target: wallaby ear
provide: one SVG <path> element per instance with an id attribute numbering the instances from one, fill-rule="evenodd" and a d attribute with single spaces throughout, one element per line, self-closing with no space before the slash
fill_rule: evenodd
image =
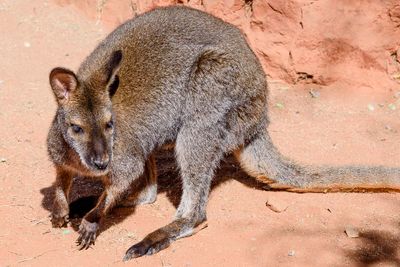
<path id="1" fill-rule="evenodd" d="M 51 87 L 58 103 L 61 104 L 65 103 L 69 98 L 71 93 L 77 88 L 78 84 L 77 78 L 76 77 L 74 73 L 70 70 L 63 68 L 58 67 L 53 69 L 50 73 L 49 78 Z"/>
<path id="2" fill-rule="evenodd" d="M 106 68 L 107 74 L 107 89 L 108 87 L 110 97 L 112 97 L 115 93 L 119 85 L 119 79 L 118 75 L 117 75 L 121 65 L 122 57 L 122 51 L 118 50 L 113 52 L 110 58 Z"/>

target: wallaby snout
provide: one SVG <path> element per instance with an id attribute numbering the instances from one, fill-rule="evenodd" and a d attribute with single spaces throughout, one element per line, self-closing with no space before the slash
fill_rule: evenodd
<path id="1" fill-rule="evenodd" d="M 99 170 L 103 171 L 106 170 L 109 164 L 110 158 L 107 140 L 103 137 L 95 135 L 91 138 L 93 138 L 92 148 L 92 152 L 90 158 L 90 162 L 92 166 Z"/>
<path id="2" fill-rule="evenodd" d="M 107 169 L 109 163 L 109 159 L 108 155 L 103 155 L 105 156 L 96 156 L 92 158 L 91 163 L 99 170 L 103 170 Z"/>

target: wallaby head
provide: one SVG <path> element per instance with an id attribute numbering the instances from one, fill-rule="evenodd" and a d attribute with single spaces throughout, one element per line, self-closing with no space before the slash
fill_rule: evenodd
<path id="1" fill-rule="evenodd" d="M 94 176 L 104 175 L 108 172 L 112 156 L 112 150 L 114 134 L 114 117 L 111 99 L 118 87 L 119 83 L 118 71 L 122 60 L 122 53 L 119 49 L 111 54 L 104 64 L 99 64 L 89 77 L 80 77 L 70 70 L 63 68 L 54 68 L 51 72 L 49 78 L 50 84 L 58 104 L 57 119 L 58 124 L 64 138 L 69 147 L 77 153 L 83 166 Z"/>

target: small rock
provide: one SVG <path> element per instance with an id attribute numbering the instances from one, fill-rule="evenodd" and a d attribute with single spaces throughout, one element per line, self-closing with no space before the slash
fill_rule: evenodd
<path id="1" fill-rule="evenodd" d="M 276 105 L 275 106 L 280 109 L 283 109 L 284 108 L 284 104 L 280 103 L 276 103 Z"/>
<path id="2" fill-rule="evenodd" d="M 359 236 L 359 231 L 357 231 L 354 227 L 350 226 L 346 226 L 345 229 L 345 233 L 346 233 L 348 237 L 353 238 L 358 238 Z"/>
<path id="3" fill-rule="evenodd" d="M 31 47 L 31 44 L 28 42 L 24 42 L 24 46 L 27 48 Z"/>
<path id="4" fill-rule="evenodd" d="M 6 158 L 0 158 L 0 162 L 3 163 L 7 162 Z"/>
<path id="5" fill-rule="evenodd" d="M 284 211 L 288 208 L 288 205 L 282 201 L 273 198 L 269 198 L 266 203 L 266 206 L 271 210 L 277 213 L 280 213 Z"/>
<path id="6" fill-rule="evenodd" d="M 392 128 L 390 125 L 385 125 L 385 130 L 386 130 L 393 133 L 397 133 L 397 130 Z"/>
<path id="7" fill-rule="evenodd" d="M 368 104 L 368 110 L 370 111 L 374 111 L 375 110 L 375 106 L 372 104 Z"/>
<path id="8" fill-rule="evenodd" d="M 50 230 L 47 230 L 41 234 L 44 235 L 52 232 Z"/>
<path id="9" fill-rule="evenodd" d="M 312 89 L 309 91 L 309 92 L 313 99 L 314 98 L 318 98 L 320 96 L 320 92 L 316 90 Z"/>
<path id="10" fill-rule="evenodd" d="M 289 256 L 295 256 L 295 251 L 293 250 L 289 250 L 288 255 Z"/>
<path id="11" fill-rule="evenodd" d="M 136 239 L 136 237 L 135 233 L 129 232 L 127 233 L 127 237 L 132 239 Z"/>

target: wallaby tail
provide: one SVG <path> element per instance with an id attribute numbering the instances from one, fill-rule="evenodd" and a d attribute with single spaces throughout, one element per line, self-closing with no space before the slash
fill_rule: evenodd
<path id="1" fill-rule="evenodd" d="M 325 167 L 303 166 L 296 163 L 283 157 L 273 144 L 269 135 L 266 132 L 256 137 L 247 145 L 235 151 L 235 155 L 243 168 L 248 174 L 267 184 L 271 189 L 298 192 L 362 192 L 366 191 L 379 192 L 386 192 L 395 191 L 400 192 L 400 168 L 395 168 L 379 166 L 347 166 L 333 167 L 329 166 Z"/>

